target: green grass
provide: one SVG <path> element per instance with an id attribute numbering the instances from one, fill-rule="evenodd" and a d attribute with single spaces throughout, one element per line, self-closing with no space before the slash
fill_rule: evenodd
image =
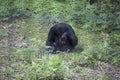
<path id="1" fill-rule="evenodd" d="M 26 80 L 69 80 L 84 80 L 82 79 L 91 80 L 114 80 L 119 78 L 113 75 L 118 74 L 116 73 L 113 74 L 106 71 L 107 68 L 111 68 L 111 66 L 114 71 L 118 72 L 119 68 L 115 69 L 112 65 L 106 64 L 107 59 L 106 58 L 107 53 L 104 49 L 108 46 L 106 42 L 107 38 L 106 39 L 106 34 L 102 33 L 99 33 L 95 34 L 91 32 L 87 32 L 86 30 L 78 29 L 75 25 L 74 29 L 78 37 L 78 44 L 73 52 L 69 53 L 61 52 L 58 54 L 53 54 L 45 51 L 45 40 L 46 42 L 48 32 L 52 24 L 44 24 L 44 25 L 31 20 L 23 21 L 25 20 L 21 21 L 16 21 L 15 23 L 5 24 L 5 28 L 6 26 L 8 33 L 9 31 L 9 35 L 6 35 L 6 33 L 3 33 L 2 36 L 5 35 L 4 37 L 7 38 L 8 45 L 9 46 L 3 49 L 7 53 L 5 54 L 0 54 L 0 79 L 3 80 L 8 80 L 12 79 L 21 80 L 21 79 Z M 3 44 L 4 40 L 4 39 L 0 40 Z"/>

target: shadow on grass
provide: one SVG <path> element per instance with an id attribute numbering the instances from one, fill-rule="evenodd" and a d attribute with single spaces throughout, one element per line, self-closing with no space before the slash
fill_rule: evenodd
<path id="1" fill-rule="evenodd" d="M 79 53 L 80 53 L 85 49 L 83 47 L 79 46 L 77 46 L 74 51 L 74 52 Z"/>

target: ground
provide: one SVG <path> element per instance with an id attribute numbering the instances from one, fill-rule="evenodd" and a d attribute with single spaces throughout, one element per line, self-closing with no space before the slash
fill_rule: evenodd
<path id="1" fill-rule="evenodd" d="M 120 68 L 112 65 L 106 62 L 101 62 L 101 61 L 97 63 L 97 66 L 92 66 L 86 63 L 85 56 L 81 55 L 82 49 L 78 47 L 81 46 L 78 44 L 75 51 L 71 53 L 66 53 L 62 52 L 58 54 L 52 54 L 44 50 L 45 46 L 45 40 L 46 42 L 48 32 L 50 28 L 53 24 L 43 24 L 32 22 L 32 20 L 20 20 L 15 22 L 9 23 L 0 23 L 0 60 L 0 80 L 24 80 L 25 75 L 26 76 L 30 77 L 26 74 L 30 71 L 27 69 L 31 69 L 31 65 L 32 65 L 34 61 L 36 64 L 40 62 L 38 61 L 44 57 L 48 57 L 46 58 L 49 59 L 52 57 L 56 56 L 62 60 L 63 64 L 68 71 L 67 73 L 66 71 L 66 76 L 65 76 L 67 80 L 120 80 Z M 76 28 L 78 38 L 84 38 L 84 36 L 81 36 L 80 31 L 79 32 Z M 32 53 L 32 57 L 30 56 Z M 47 63 L 47 59 L 45 62 Z M 35 68 L 34 64 L 32 67 L 34 66 Z M 84 48 L 86 47 L 85 45 Z M 25 55 L 20 55 L 23 54 Z M 38 66 L 37 68 L 39 69 Z M 55 62 L 54 64 L 56 64 Z M 45 80 L 47 80 L 46 78 Z M 29 68 L 26 68 L 27 67 Z"/>

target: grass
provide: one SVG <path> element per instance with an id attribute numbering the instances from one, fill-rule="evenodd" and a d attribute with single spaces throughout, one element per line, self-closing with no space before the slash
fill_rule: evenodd
<path id="1" fill-rule="evenodd" d="M 120 68 L 114 66 L 104 61 L 107 61 L 103 58 L 102 60 L 102 57 L 107 57 L 99 54 L 105 54 L 104 48 L 106 48 L 107 44 L 105 43 L 107 38 L 106 39 L 106 35 L 103 33 L 97 33 L 97 35 L 92 33 L 93 32 L 89 32 L 79 29 L 78 30 L 75 26 L 74 28 L 79 40 L 78 44 L 76 48 L 73 52 L 69 53 L 61 52 L 58 54 L 52 54 L 48 52 L 45 51 L 45 43 L 49 29 L 54 24 L 42 24 L 35 22 L 30 19 L 31 20 L 24 20 L 18 21 L 11 23 L 3 23 L 4 25 L 4 30 L 7 31 L 1 34 L 0 35 L 1 36 L 0 43 L 1 47 L 0 48 L 0 80 L 50 80 L 119 80 L 120 78 L 120 74 L 119 72 Z M 1 23 L 0 26 L 2 25 Z M 5 33 L 7 32 L 8 34 Z M 98 56 L 95 55 L 100 55 Z"/>

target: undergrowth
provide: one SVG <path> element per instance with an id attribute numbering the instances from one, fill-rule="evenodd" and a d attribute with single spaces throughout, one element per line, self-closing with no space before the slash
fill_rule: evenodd
<path id="1" fill-rule="evenodd" d="M 120 38 L 119 30 L 120 20 L 119 0 L 117 3 L 111 3 L 109 0 L 104 2 L 101 1 L 90 6 L 87 0 L 74 0 L 76 1 L 70 0 L 38 0 L 32 1 L 28 0 L 24 1 L 24 0 L 7 1 L 5 0 L 0 3 L 0 40 L 0 79 L 3 80 L 60 80 L 120 80 L 119 72 L 120 62 L 119 64 L 120 58 L 119 54 L 120 50 L 119 44 Z M 49 29 L 56 23 L 61 23 L 59 22 L 64 22 L 70 24 L 76 32 L 78 39 L 78 44 L 73 52 L 68 53 L 66 52 L 61 52 L 57 54 L 53 54 L 50 52 L 45 51 L 46 46 L 45 45 L 46 40 Z M 31 16 L 29 18 L 27 17 L 26 19 L 22 18 L 22 14 L 23 15 Z M 17 19 L 16 17 L 21 17 L 21 19 Z M 13 21 L 12 23 L 8 20 Z"/>

